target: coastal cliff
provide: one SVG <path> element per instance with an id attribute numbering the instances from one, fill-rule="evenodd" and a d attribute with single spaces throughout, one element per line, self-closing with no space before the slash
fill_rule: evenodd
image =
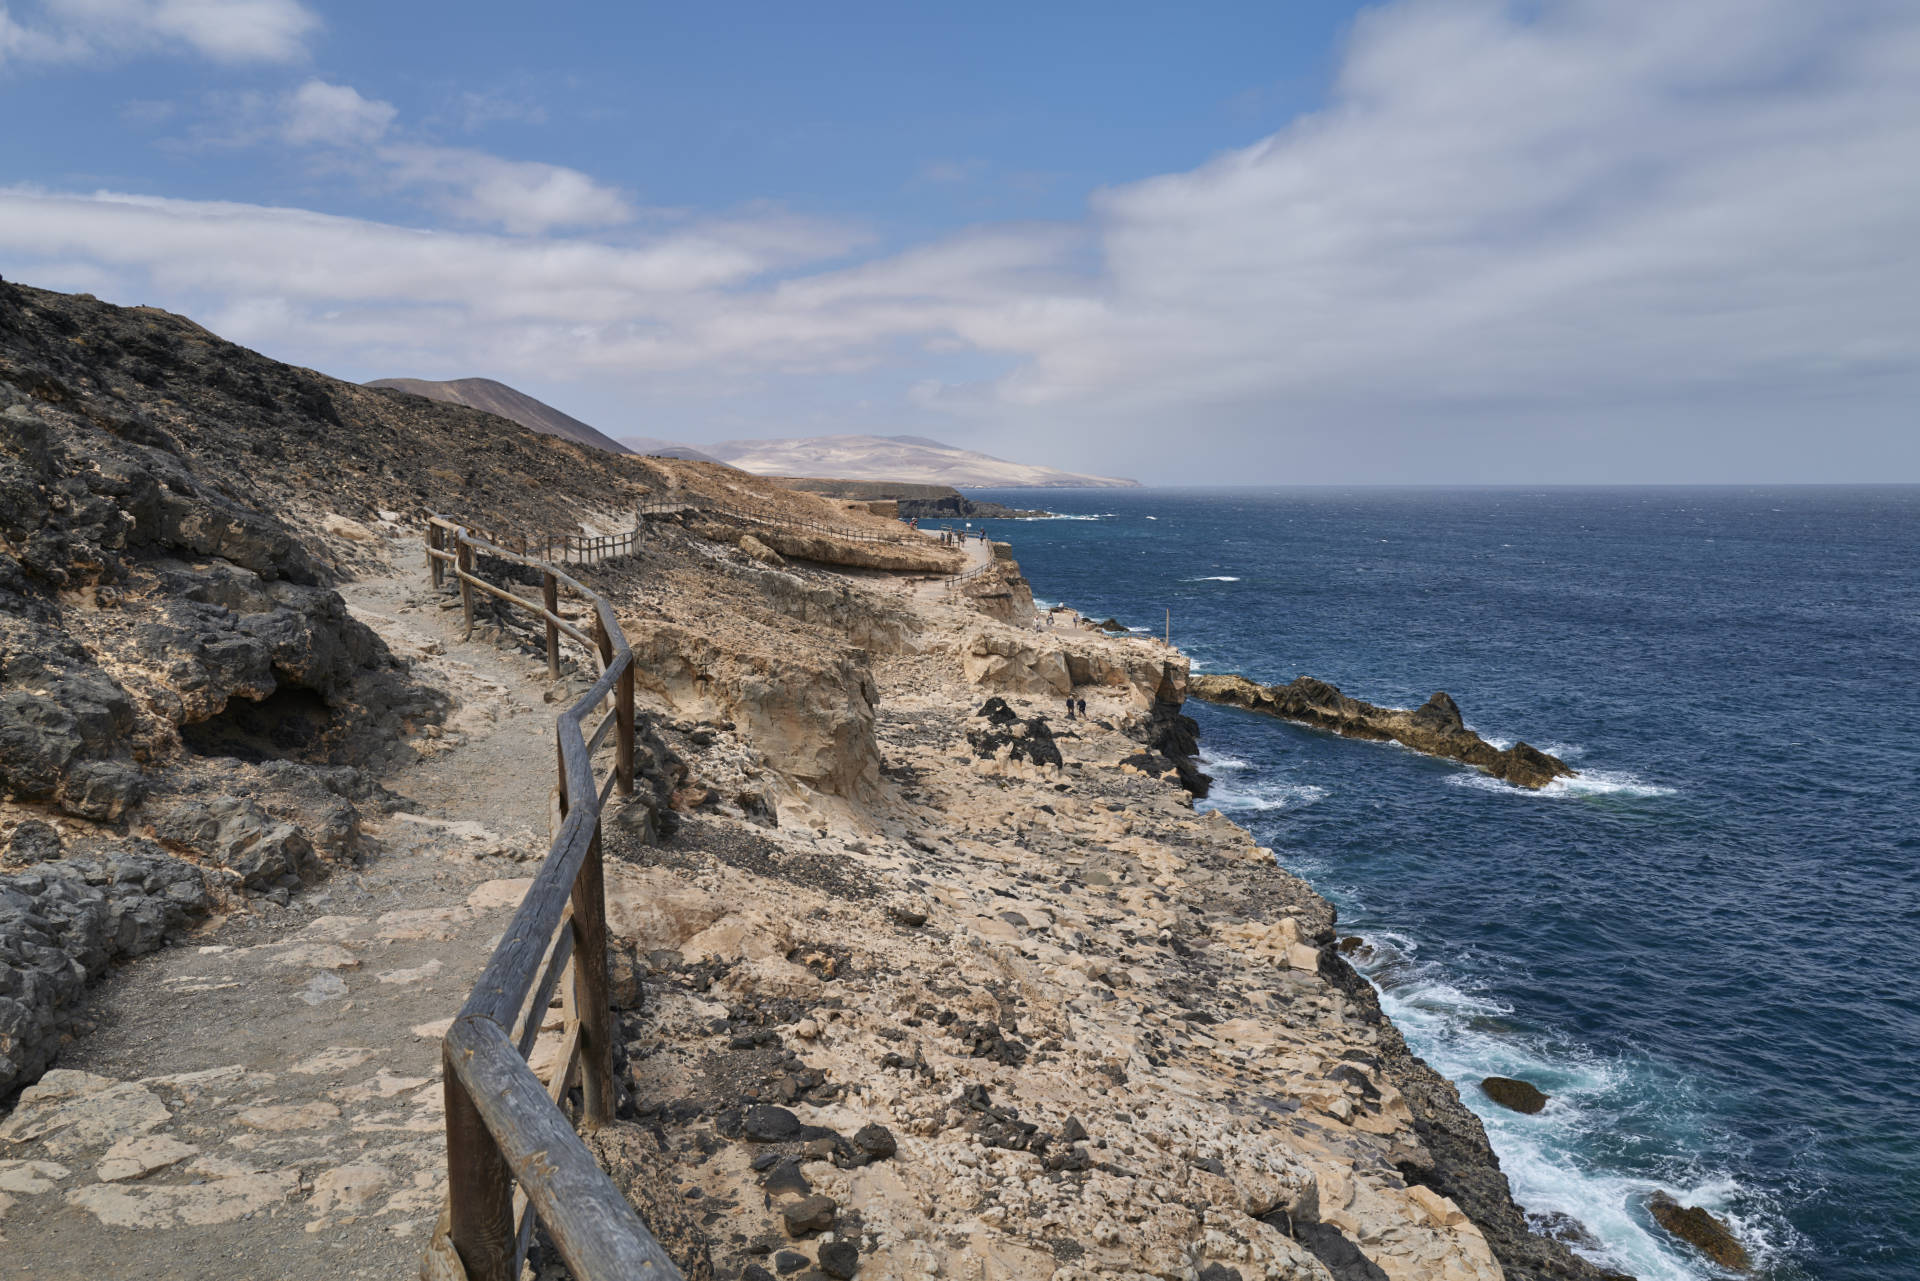
<path id="1" fill-rule="evenodd" d="M 1577 773 L 1558 758 L 1520 742 L 1507 749 L 1497 748 L 1466 727 L 1456 702 L 1444 692 L 1438 692 L 1417 709 L 1383 708 L 1345 695 L 1335 685 L 1303 676 L 1286 685 L 1261 685 L 1239 675 L 1206 674 L 1192 677 L 1188 693 L 1205 701 L 1241 708 L 1332 731 L 1345 737 L 1377 741 L 1394 741 L 1420 753 L 1466 763 L 1515 786 L 1537 790 L 1560 778 L 1574 777 Z"/>
<path id="2" fill-rule="evenodd" d="M 347 385 L 234 348 L 179 318 L 0 285 L 0 551 L 0 832 L 7 844 L 0 894 L 1 1123 L 9 1262 L 36 1276 L 218 1271 L 243 1258 L 291 1277 L 398 1272 L 418 1258 L 446 1192 L 438 1042 L 546 849 L 553 717 L 589 680 L 576 668 L 550 680 L 539 636 L 483 601 L 472 637 L 420 567 L 421 516 L 440 510 L 532 534 L 627 528 L 642 499 L 712 500 L 715 510 L 650 517 L 628 555 L 577 572 L 616 607 L 639 662 L 642 787 L 604 820 L 621 1118 L 593 1135 L 594 1149 L 689 1277 L 1372 1279 L 1602 1278 L 1603 1272 L 1529 1229 L 1477 1119 L 1383 1015 L 1372 987 L 1337 954 L 1334 909 L 1222 814 L 1196 812 L 1195 726 L 1180 710 L 1198 683 L 1180 654 L 1140 637 L 1036 632 L 1020 567 L 996 548 L 995 572 L 951 594 L 934 578 L 952 559 L 932 541 L 896 562 L 830 528 L 857 515 L 711 464 L 591 452 L 477 412 Z M 789 541 L 714 513 L 750 499 L 826 527 Z"/>

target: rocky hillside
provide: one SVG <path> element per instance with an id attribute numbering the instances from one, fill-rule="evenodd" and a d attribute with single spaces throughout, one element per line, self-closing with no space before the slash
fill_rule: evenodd
<path id="1" fill-rule="evenodd" d="M 539 534 L 628 529 L 636 500 L 669 494 L 847 520 L 807 495 L 791 495 L 711 464 L 649 462 L 535 434 L 496 415 L 333 379 L 262 358 L 178 316 L 0 282 L 0 838 L 0 1099 L 50 1062 L 79 989 L 117 958 L 148 950 L 234 896 L 286 896 L 360 854 L 360 813 L 383 804 L 378 779 L 396 766 L 444 746 L 448 691 L 422 680 L 346 607 L 333 585 L 376 562 L 384 540 L 440 510 L 480 515 L 493 527 Z M 797 550 L 829 558 L 845 550 L 816 537 Z"/>
<path id="2" fill-rule="evenodd" d="M 478 409 L 508 419 L 537 432 L 560 437 L 614 453 L 630 452 L 625 446 L 575 418 L 505 384 L 484 377 L 441 381 L 406 378 L 370 380 L 366 386 L 403 392 L 446 403 Z"/>

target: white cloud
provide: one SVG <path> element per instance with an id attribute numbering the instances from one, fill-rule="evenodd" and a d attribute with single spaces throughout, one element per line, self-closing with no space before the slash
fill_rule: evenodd
<path id="1" fill-rule="evenodd" d="M 307 42 L 322 26 L 317 14 L 296 0 L 42 0 L 38 14 L 22 22 L 11 17 L 5 5 L 0 5 L 0 62 L 69 62 L 104 56 L 184 49 L 226 63 L 289 62 L 305 56 Z"/>
<path id="2" fill-rule="evenodd" d="M 1771 474 L 1792 476 L 1817 420 L 1821 449 L 1806 474 L 1920 475 L 1909 407 L 1920 390 L 1920 164 L 1920 10 L 1901 0 L 1810 7 L 1799 0 L 1570 0 L 1546 6 L 1487 0 L 1411 0 L 1370 11 L 1357 23 L 1327 105 L 1265 140 L 1189 170 L 1097 192 L 1083 224 L 989 226 L 890 256 L 842 265 L 858 236 L 760 210 L 622 244 L 554 229 L 625 225 L 634 214 L 621 194 L 573 170 L 433 147 L 382 145 L 374 153 L 393 178 L 461 221 L 507 228 L 514 236 L 415 232 L 383 224 L 237 205 L 0 191 L 0 258 L 12 276 L 42 262 L 118 273 L 127 291 L 240 324 L 238 335 L 300 360 L 577 376 L 608 390 L 671 374 L 725 386 L 758 379 L 772 431 L 781 406 L 859 373 L 913 424 L 936 412 L 964 415 L 981 445 L 1002 429 L 1030 452 L 1052 439 L 1100 433 L 1108 471 L 1166 458 L 1172 426 L 1182 451 L 1235 450 L 1256 480 L 1263 457 L 1309 479 L 1320 452 L 1371 478 L 1524 478 L 1533 460 L 1587 450 L 1568 477 L 1597 477 L 1602 456 L 1693 459 L 1700 469 L 1770 459 Z"/>
<path id="3" fill-rule="evenodd" d="M 281 132 L 285 141 L 297 145 L 346 146 L 372 144 L 385 135 L 398 111 L 388 102 L 367 99 L 350 86 L 330 84 L 318 79 L 309 79 L 286 97 Z"/>
<path id="4" fill-rule="evenodd" d="M 608 226 L 626 222 L 634 217 L 632 207 L 619 192 L 574 169 L 544 163 L 512 161 L 474 150 L 413 145 L 383 147 L 378 153 L 396 186 L 425 190 L 439 209 L 460 221 L 499 225 L 513 233 L 541 233 L 552 229 Z"/>

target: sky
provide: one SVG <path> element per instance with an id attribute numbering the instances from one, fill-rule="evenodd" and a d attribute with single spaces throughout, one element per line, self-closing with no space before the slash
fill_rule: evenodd
<path id="1" fill-rule="evenodd" d="M 327 3 L 322 0 L 0 0 L 0 276 L 170 309 L 266 354 L 345 378 L 491 376 L 615 434 L 689 441 L 847 433 L 918 434 L 1017 459 L 1168 484 L 1920 482 L 1920 4 L 1910 0 L 1264 0 L 1254 3 L 681 4 Z"/>

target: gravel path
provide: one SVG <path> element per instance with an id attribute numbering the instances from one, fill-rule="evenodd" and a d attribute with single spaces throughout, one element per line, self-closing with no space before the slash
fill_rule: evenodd
<path id="1" fill-rule="evenodd" d="M 255 899 L 252 911 L 211 921 L 192 942 L 132 962 L 93 990 L 88 1015 L 97 1030 L 74 1041 L 0 1125 L 0 1273 L 19 1278 L 315 1278 L 411 1276 L 445 1196 L 438 1034 L 463 999 L 544 852 L 552 718 L 543 663 L 459 638 L 458 617 L 427 592 L 412 547 L 399 545 L 393 573 L 347 585 L 341 594 L 399 652 L 424 663 L 447 682 L 459 702 L 442 752 L 387 780 L 403 809 L 368 825 L 370 857 L 281 908 Z"/>

